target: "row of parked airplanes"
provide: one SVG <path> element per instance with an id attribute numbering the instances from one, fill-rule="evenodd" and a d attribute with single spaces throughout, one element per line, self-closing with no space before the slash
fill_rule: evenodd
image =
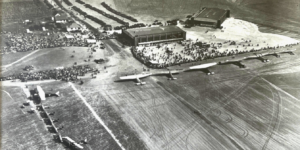
<path id="1" fill-rule="evenodd" d="M 240 68 L 244 68 L 247 67 L 243 64 L 242 63 L 243 60 L 258 59 L 262 61 L 264 63 L 269 62 L 269 59 L 264 58 L 264 56 L 268 56 L 272 55 L 278 58 L 280 58 L 281 54 L 287 53 L 291 55 L 295 55 L 293 51 L 297 50 L 289 50 L 277 52 L 269 53 L 262 53 L 258 54 L 256 53 L 252 56 L 245 57 L 241 58 L 234 58 L 230 60 L 221 61 L 217 63 L 217 62 L 203 64 L 195 66 L 192 66 L 186 69 L 178 70 L 171 71 L 171 70 L 159 72 L 160 73 L 144 73 L 120 77 L 120 81 L 134 80 L 136 81 L 136 85 L 143 85 L 147 83 L 140 80 L 145 77 L 154 76 L 167 76 L 168 78 L 168 80 L 174 80 L 178 79 L 173 76 L 175 74 L 179 74 L 180 72 L 184 72 L 194 70 L 200 70 L 206 73 L 208 74 L 206 75 L 212 75 L 215 73 L 210 71 L 209 72 L 209 68 L 216 65 L 220 65 L 233 64 L 239 66 Z"/>

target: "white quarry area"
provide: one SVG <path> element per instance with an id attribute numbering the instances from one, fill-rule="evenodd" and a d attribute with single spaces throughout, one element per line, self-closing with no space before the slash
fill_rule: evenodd
<path id="1" fill-rule="evenodd" d="M 187 39 L 191 39 L 195 43 L 197 39 L 201 42 L 205 42 L 211 44 L 222 43 L 222 46 L 217 48 L 217 51 L 221 52 L 228 51 L 245 51 L 256 50 L 260 50 L 264 48 L 282 46 L 286 46 L 290 44 L 295 44 L 300 42 L 295 39 L 286 36 L 275 34 L 268 33 L 264 33 L 260 32 L 258 27 L 256 24 L 238 19 L 229 18 L 224 21 L 222 25 L 224 29 L 215 29 L 203 27 L 184 28 L 183 25 L 177 25 L 187 32 Z M 234 45 L 230 44 L 233 40 L 236 44 Z"/>
<path id="2" fill-rule="evenodd" d="M 222 39 L 241 40 L 241 38 L 258 41 L 264 41 L 269 44 L 270 47 L 277 46 L 284 46 L 287 44 L 294 44 L 300 41 L 298 41 L 289 37 L 284 36 L 275 34 L 265 33 L 260 32 L 258 26 L 252 23 L 245 21 L 237 19 L 232 18 L 228 18 L 222 24 L 224 32 L 218 32 L 214 35 L 218 38 Z"/>

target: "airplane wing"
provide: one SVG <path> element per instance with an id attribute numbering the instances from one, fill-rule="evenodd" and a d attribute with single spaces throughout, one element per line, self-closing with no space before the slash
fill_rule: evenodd
<path id="1" fill-rule="evenodd" d="M 260 57 L 258 56 L 254 56 L 256 55 L 252 56 L 244 57 L 244 60 L 255 59 Z"/>
<path id="2" fill-rule="evenodd" d="M 241 62 L 241 61 L 245 59 L 243 58 L 239 58 L 235 59 L 228 60 L 222 61 L 220 61 L 219 64 L 229 64 Z"/>
<path id="3" fill-rule="evenodd" d="M 297 50 L 295 49 L 291 50 L 286 50 L 278 52 L 279 53 L 292 53 Z"/>
<path id="4" fill-rule="evenodd" d="M 202 64 L 200 65 L 189 67 L 189 70 L 196 70 L 205 69 L 216 65 L 219 63 L 214 62 L 212 63 Z"/>
<path id="5" fill-rule="evenodd" d="M 140 74 L 134 75 L 124 76 L 120 77 L 120 80 L 136 80 L 138 78 L 144 78 L 152 75 L 152 73 L 147 73 L 145 74 Z"/>

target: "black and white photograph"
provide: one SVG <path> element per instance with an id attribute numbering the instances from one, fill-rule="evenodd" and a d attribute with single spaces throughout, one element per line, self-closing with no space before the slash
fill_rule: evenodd
<path id="1" fill-rule="evenodd" d="M 0 142 L 0 150 L 300 150 L 300 0 L 0 0 L 0 89 Z"/>

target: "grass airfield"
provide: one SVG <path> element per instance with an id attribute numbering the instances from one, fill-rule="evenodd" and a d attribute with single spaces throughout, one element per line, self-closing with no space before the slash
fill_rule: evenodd
<path id="1" fill-rule="evenodd" d="M 135 86 L 134 81 L 122 82 L 113 82 L 126 72 L 142 71 L 142 65 L 131 56 L 129 50 L 119 51 L 120 47 L 116 46 L 112 48 L 107 46 L 106 50 L 99 51 L 99 58 L 101 53 L 108 55 L 109 60 L 105 65 L 110 67 L 100 73 L 96 79 L 86 78 L 83 85 L 74 84 L 88 103 L 127 149 L 175 149 L 196 149 L 200 147 L 206 149 L 294 149 L 300 147 L 297 141 L 300 137 L 296 136 L 300 131 L 297 126 L 299 122 L 298 109 L 300 96 L 297 77 L 299 70 L 299 60 L 300 51 L 295 51 L 296 55 L 283 54 L 280 59 L 269 55 L 270 63 L 263 63 L 259 60 L 251 60 L 243 62 L 248 68 L 241 69 L 234 65 L 222 65 L 211 68 L 216 74 L 211 77 L 200 71 L 186 72 L 175 76 L 179 79 L 170 81 L 164 76 L 155 76 L 143 79 L 147 84 L 143 86 Z M 54 119 L 59 118 L 58 126 L 65 126 L 60 132 L 64 136 L 68 136 L 78 142 L 87 136 L 89 143 L 83 146 L 87 149 L 103 148 L 101 149 L 119 149 L 118 145 L 95 119 L 68 83 L 62 82 L 40 83 L 47 93 L 59 91 L 63 94 L 58 98 L 51 97 L 43 103 L 50 107 L 49 111 L 55 111 Z M 22 68 L 21 64 L 33 64 L 38 59 L 46 58 L 50 53 L 40 54 L 24 60 L 25 63 L 15 64 L 16 68 Z M 29 139 L 23 144 L 33 143 L 50 148 L 54 142 L 43 145 L 37 141 Z M 30 120 L 24 122 L 39 121 L 36 115 L 19 112 L 18 116 L 27 116 L 36 117 Z M 69 56 L 74 48 L 63 50 L 56 50 L 66 54 L 60 56 Z M 19 92 L 10 91 L 11 97 L 20 96 L 21 87 Z M 86 57 L 81 56 L 67 62 L 71 64 Z M 24 98 L 14 105 L 15 109 L 20 109 L 18 106 L 25 102 Z M 52 68 L 60 63 L 54 60 L 51 64 L 46 60 Z M 83 55 L 87 48 L 78 48 L 75 53 L 81 49 Z M 4 111 L 9 115 L 14 112 L 7 111 L 3 104 Z M 223 60 L 226 58 L 218 58 L 207 62 Z M 38 133 L 48 132 L 41 127 Z M 45 133 L 46 137 L 50 140 L 51 134 Z M 3 101 L 9 101 L 9 97 L 4 97 Z M 103 69 L 103 65 L 93 65 Z M 13 132 L 6 135 L 15 136 Z M 2 127 L 8 127 L 5 123 Z"/>

